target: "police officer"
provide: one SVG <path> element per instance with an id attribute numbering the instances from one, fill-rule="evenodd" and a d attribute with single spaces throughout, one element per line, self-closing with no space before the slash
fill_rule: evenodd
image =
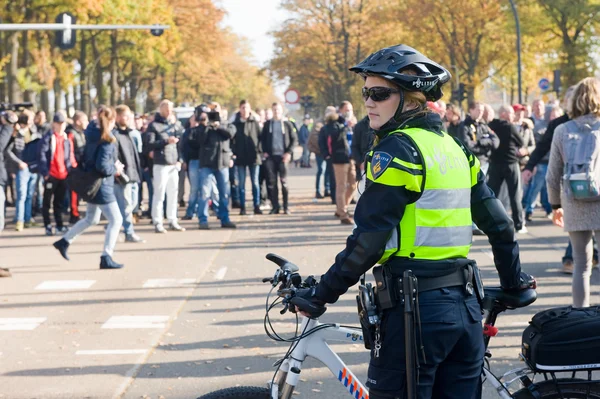
<path id="1" fill-rule="evenodd" d="M 438 398 L 470 399 L 479 397 L 484 351 L 480 306 L 467 281 L 465 270 L 472 270 L 467 257 L 472 241 L 472 219 L 488 235 L 502 287 L 507 290 L 526 289 L 532 278 L 521 271 L 518 245 L 514 237 L 514 228 L 502 205 L 487 186 L 476 157 L 458 141 L 442 131 L 440 116 L 427 110 L 425 101 L 438 101 L 442 96 L 441 86 L 451 78 L 447 70 L 410 47 L 400 44 L 377 51 L 349 70 L 360 74 L 366 80 L 362 91 L 371 127 L 376 133 L 374 148 L 366 156 L 367 188 L 357 204 L 355 215 L 356 228 L 348 239 L 344 250 L 338 254 L 333 265 L 321 278 L 316 288 L 299 290 L 292 303 L 307 316 L 318 317 L 324 312 L 326 303 L 334 303 L 375 264 L 381 264 L 392 273 L 395 281 L 409 268 L 418 279 L 422 351 L 418 351 L 420 365 L 417 392 L 419 399 Z M 382 312 L 378 351 L 372 350 L 367 382 L 370 398 L 406 398 L 406 383 L 403 306 L 398 304 Z"/>

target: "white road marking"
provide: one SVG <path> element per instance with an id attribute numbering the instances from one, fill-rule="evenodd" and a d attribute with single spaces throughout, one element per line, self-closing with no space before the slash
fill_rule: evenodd
<path id="1" fill-rule="evenodd" d="M 47 320 L 44 316 L 40 318 L 0 318 L 0 330 L 7 331 L 33 330 Z"/>
<path id="2" fill-rule="evenodd" d="M 516 327 L 527 327 L 529 326 L 529 322 L 527 321 L 523 321 L 521 322 L 514 322 L 510 323 L 511 326 Z"/>
<path id="3" fill-rule="evenodd" d="M 145 349 L 123 349 L 121 350 L 117 349 L 112 350 L 82 350 L 76 351 L 76 355 L 117 355 L 138 354 L 145 354 L 149 351 Z"/>
<path id="4" fill-rule="evenodd" d="M 494 256 L 492 252 L 492 251 L 487 250 L 483 249 L 480 251 L 486 255 L 486 256 L 492 260 L 494 260 Z"/>
<path id="5" fill-rule="evenodd" d="M 196 279 L 149 279 L 144 283 L 143 288 L 158 288 L 179 287 L 188 285 L 192 285 L 196 283 Z"/>
<path id="6" fill-rule="evenodd" d="M 103 329 L 140 329 L 163 328 L 165 327 L 166 323 L 169 319 L 169 316 L 112 316 L 102 326 Z"/>
<path id="7" fill-rule="evenodd" d="M 97 281 L 93 280 L 54 280 L 52 281 L 45 281 L 37 286 L 34 290 L 65 290 L 88 289 Z"/>
<path id="8" fill-rule="evenodd" d="M 214 279 L 217 280 L 223 280 L 227 272 L 227 267 L 221 267 L 216 273 Z"/>

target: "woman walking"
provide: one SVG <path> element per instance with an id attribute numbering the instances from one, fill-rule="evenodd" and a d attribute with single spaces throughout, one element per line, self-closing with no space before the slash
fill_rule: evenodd
<path id="1" fill-rule="evenodd" d="M 574 268 L 572 285 L 573 305 L 577 307 L 590 307 L 590 279 L 592 268 L 592 258 L 593 250 L 592 235 L 600 236 L 600 197 L 597 192 L 600 178 L 600 81 L 594 78 L 586 78 L 578 84 L 567 110 L 572 120 L 557 127 L 553 137 L 546 179 L 549 200 L 553 210 L 553 220 L 554 224 L 565 229 L 569 234 L 573 249 Z"/>
<path id="2" fill-rule="evenodd" d="M 95 171 L 103 177 L 101 186 L 95 197 L 88 203 L 86 217 L 77 222 L 61 239 L 53 244 L 65 259 L 69 260 L 67 252 L 69 245 L 81 234 L 91 226 L 99 223 L 101 214 L 105 216 L 108 221 L 105 238 L 104 249 L 101 256 L 100 269 L 118 269 L 124 266 L 113 261 L 112 256 L 118 237 L 120 228 L 122 224 L 122 217 L 114 193 L 114 176 L 123 172 L 123 165 L 118 161 L 115 143 L 116 140 L 112 133 L 115 123 L 115 111 L 108 107 L 101 107 L 98 112 L 98 120 L 90 123 L 85 131 L 86 141 L 83 158 L 83 166 L 85 171 Z"/>

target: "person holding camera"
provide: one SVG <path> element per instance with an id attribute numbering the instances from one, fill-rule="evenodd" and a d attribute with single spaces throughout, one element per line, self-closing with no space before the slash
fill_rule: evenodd
<path id="1" fill-rule="evenodd" d="M 132 130 L 129 126 L 132 114 L 130 108 L 126 105 L 120 105 L 116 107 L 116 127 L 114 133 L 116 140 L 118 159 L 124 166 L 124 170 L 120 175 L 116 176 L 115 195 L 123 221 L 123 226 L 125 234 L 125 242 L 140 243 L 146 242 L 135 233 L 133 222 L 133 210 L 136 205 L 137 198 L 135 197 L 134 186 L 140 182 L 142 174 L 139 155 L 134 141 L 130 133 Z"/>
<path id="2" fill-rule="evenodd" d="M 209 230 L 208 217 L 208 201 L 211 197 L 212 187 L 211 176 L 215 176 L 219 197 L 218 216 L 221 222 L 221 228 L 237 228 L 230 220 L 228 207 L 230 194 L 229 179 L 229 169 L 231 165 L 231 155 L 230 142 L 236 133 L 234 125 L 229 125 L 225 130 L 220 123 L 220 104 L 215 104 L 213 109 L 207 112 L 207 124 L 201 122 L 199 126 L 193 129 L 193 134 L 196 138 L 199 150 L 198 156 L 199 162 L 199 182 L 201 193 L 198 204 L 199 229 L 204 230 Z"/>
<path id="3" fill-rule="evenodd" d="M 98 119 L 90 123 L 85 131 L 86 141 L 82 164 L 84 170 L 102 177 L 102 183 L 95 197 L 88 202 L 86 216 L 75 224 L 60 240 L 56 241 L 53 245 L 66 260 L 70 260 L 68 254 L 68 249 L 75 239 L 90 227 L 99 223 L 102 213 L 108 221 L 105 236 L 104 246 L 100 262 L 100 269 L 118 269 L 125 266 L 114 261 L 112 257 L 118 237 L 120 227 L 123 223 L 114 192 L 114 177 L 123 173 L 124 165 L 117 159 L 116 140 L 112 132 L 115 126 L 115 112 L 111 107 L 100 106 L 98 112 Z"/>
<path id="4" fill-rule="evenodd" d="M 0 234 L 3 230 L 5 221 L 5 203 L 6 199 L 5 192 L 8 179 L 8 174 L 4 157 L 5 151 L 11 139 L 14 130 L 14 126 L 17 122 L 18 118 L 14 112 L 10 111 L 3 111 L 0 115 Z"/>
<path id="5" fill-rule="evenodd" d="M 167 198 L 166 216 L 169 222 L 169 229 L 175 231 L 186 231 L 179 225 L 177 217 L 177 206 L 179 175 L 182 165 L 182 160 L 179 153 L 178 143 L 181 132 L 180 126 L 176 121 L 173 111 L 173 103 L 165 99 L 160 103 L 159 111 L 155 116 L 154 121 L 148 126 L 147 133 L 146 152 L 152 152 L 153 168 L 153 184 L 154 192 L 152 204 L 152 218 L 156 233 L 167 233 L 163 225 L 163 208 L 165 193 Z"/>

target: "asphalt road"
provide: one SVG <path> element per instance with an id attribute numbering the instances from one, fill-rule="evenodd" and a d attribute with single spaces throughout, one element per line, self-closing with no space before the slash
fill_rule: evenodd
<path id="1" fill-rule="evenodd" d="M 299 265 L 303 275 L 322 273 L 342 248 L 351 228 L 342 225 L 333 217 L 334 208 L 327 200 L 313 201 L 314 169 L 292 169 L 290 181 L 293 215 L 232 217 L 239 227 L 236 231 L 220 229 L 216 219 L 211 218 L 212 231 L 198 231 L 195 222 L 185 222 L 186 232 L 157 235 L 145 219 L 135 229 L 147 242 L 143 244 L 118 244 L 114 258 L 127 266 L 119 271 L 99 271 L 98 267 L 104 232 L 102 226 L 93 227 L 71 246 L 71 262 L 64 261 L 52 246 L 53 238 L 44 236 L 41 227 L 15 233 L 10 224 L 0 238 L 0 265 L 11 268 L 13 278 L 0 279 L 0 398 L 20 399 L 25 398 L 193 398 L 213 390 L 238 385 L 263 385 L 272 378 L 273 364 L 287 349 L 287 345 L 276 343 L 266 337 L 263 326 L 265 299 L 269 287 L 259 280 L 274 273 L 275 266 L 263 258 L 267 252 L 278 253 Z M 523 365 L 518 360 L 522 331 L 534 313 L 547 308 L 570 304 L 570 276 L 560 273 L 560 261 L 567 238 L 539 213 L 527 233 L 519 237 L 524 268 L 539 279 L 538 300 L 529 307 L 501 315 L 498 321 L 499 335 L 492 340 L 492 368 L 500 372 Z M 309 359 L 304 365 L 296 397 L 317 398 L 342 398 L 348 395 L 346 390 L 329 371 L 316 361 Z M 365 381 L 368 353 L 361 344 L 331 344 L 359 380 Z M 357 289 L 353 289 L 323 316 L 322 321 L 357 325 L 354 295 Z M 498 284 L 487 240 L 476 237 L 472 252 L 488 285 Z M 277 331 L 293 333 L 295 319 L 292 314 L 280 315 L 276 311 L 272 313 Z M 592 303 L 598 303 L 599 274 L 594 270 Z M 487 387 L 484 398 L 496 397 Z"/>

